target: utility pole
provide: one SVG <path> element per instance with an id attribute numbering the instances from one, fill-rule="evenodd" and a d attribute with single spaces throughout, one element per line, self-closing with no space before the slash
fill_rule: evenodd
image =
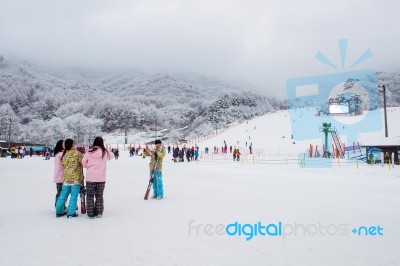
<path id="1" fill-rule="evenodd" d="M 125 144 L 128 144 L 127 129 L 126 124 L 125 127 Z"/>
<path id="2" fill-rule="evenodd" d="M 154 117 L 154 121 L 155 131 L 155 141 L 157 138 L 157 119 L 158 118 Z"/>
<path id="3" fill-rule="evenodd" d="M 90 125 L 89 129 L 88 144 L 89 148 L 91 145 L 91 141 L 92 129 Z"/>
<path id="4" fill-rule="evenodd" d="M 8 147 L 10 150 L 11 144 L 11 128 L 12 120 L 10 117 L 9 121 L 9 125 L 8 140 Z"/>
<path id="5" fill-rule="evenodd" d="M 0 138 L 6 140 L 7 135 L 6 134 L 7 129 L 6 124 L 3 124 L 3 120 L 0 120 Z"/>
<path id="6" fill-rule="evenodd" d="M 124 140 L 125 145 L 129 144 L 128 143 L 128 116 L 126 112 L 124 110 L 121 114 L 124 124 L 125 142 Z"/>
<path id="7" fill-rule="evenodd" d="M 386 89 L 385 85 L 379 85 L 377 86 L 382 88 L 383 97 L 384 103 L 384 115 L 385 131 L 385 136 L 387 139 L 388 135 L 388 131 L 387 120 L 387 116 L 386 99 Z"/>

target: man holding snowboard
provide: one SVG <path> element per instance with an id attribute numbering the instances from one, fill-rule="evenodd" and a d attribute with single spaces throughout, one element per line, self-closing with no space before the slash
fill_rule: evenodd
<path id="1" fill-rule="evenodd" d="M 161 144 L 161 140 L 157 139 L 155 142 L 155 149 L 148 148 L 150 147 L 146 143 L 146 147 L 144 152 L 146 156 L 151 156 L 150 163 L 149 162 L 150 175 L 151 177 L 154 173 L 153 188 L 153 196 L 150 198 L 159 200 L 163 199 L 164 193 L 163 189 L 162 172 L 162 165 L 163 159 L 166 154 L 165 150 Z"/>

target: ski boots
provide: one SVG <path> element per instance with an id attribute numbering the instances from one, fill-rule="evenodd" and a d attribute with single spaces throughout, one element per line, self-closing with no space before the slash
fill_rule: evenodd
<path id="1" fill-rule="evenodd" d="M 71 218 L 76 217 L 78 216 L 78 213 L 73 213 L 75 214 L 67 214 L 67 218 L 73 217 Z"/>

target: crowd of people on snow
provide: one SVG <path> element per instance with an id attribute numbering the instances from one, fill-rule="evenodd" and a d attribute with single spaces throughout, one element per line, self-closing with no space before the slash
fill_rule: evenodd
<path id="1" fill-rule="evenodd" d="M 198 161 L 200 154 L 200 150 L 199 146 L 195 145 L 196 146 L 188 147 L 184 146 L 180 148 L 177 144 L 175 147 L 168 146 L 167 150 L 170 155 L 172 152 L 173 162 L 184 162 L 186 157 L 186 162 L 194 161 Z M 240 161 L 240 156 L 241 154 L 240 149 L 235 146 L 229 146 L 229 153 L 232 154 L 234 161 Z M 224 145 L 221 147 L 214 146 L 213 153 L 216 154 L 228 154 L 228 146 L 224 140 Z M 209 147 L 204 147 L 204 154 L 209 156 L 210 152 Z M 252 142 L 248 147 L 250 155 L 252 153 Z M 246 141 L 246 148 L 248 144 Z"/>
<path id="2" fill-rule="evenodd" d="M 198 146 L 194 147 L 195 146 L 189 147 L 185 147 L 180 148 L 177 146 L 173 148 L 172 149 L 169 145 L 168 148 L 168 154 L 171 154 L 172 151 L 173 162 L 184 162 L 185 160 L 184 158 L 186 157 L 186 159 L 187 162 L 194 161 L 198 160 L 199 154 L 199 148 Z"/>
<path id="3" fill-rule="evenodd" d="M 139 156 L 139 152 L 141 148 L 139 144 L 139 147 L 135 148 L 135 146 L 130 148 L 129 151 L 129 153 L 130 157 L 134 156 L 136 156 L 134 155 Z M 140 155 L 142 155 L 141 153 Z"/>
<path id="4" fill-rule="evenodd" d="M 9 153 L 11 153 L 11 158 L 14 159 L 23 159 L 25 157 L 26 153 L 26 147 L 20 147 L 20 146 L 18 147 L 14 146 L 16 147 L 12 147 L 9 149 Z"/>
<path id="5" fill-rule="evenodd" d="M 32 157 L 33 155 L 37 156 L 41 156 L 45 157 L 46 160 L 50 159 L 51 154 L 52 150 L 50 148 L 44 147 L 43 147 L 41 151 L 35 151 L 32 146 L 27 150 L 26 146 L 15 146 L 8 149 L 8 153 L 12 159 L 22 159 L 26 156 Z"/>

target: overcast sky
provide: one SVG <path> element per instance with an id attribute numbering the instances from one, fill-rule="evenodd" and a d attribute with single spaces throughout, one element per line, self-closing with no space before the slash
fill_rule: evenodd
<path id="1" fill-rule="evenodd" d="M 374 56 L 351 70 L 371 68 L 379 70 L 400 71 L 400 0 L 340 0 L 266 1 L 204 0 L 199 1 L 179 0 L 72 1 L 46 0 L 0 0 L 0 53 L 6 57 L 23 59 L 35 63 L 57 67 L 73 66 L 112 70 L 121 69 L 136 69 L 158 71 L 192 71 L 226 80 L 239 80 L 252 84 L 265 91 L 280 96 L 285 95 L 286 80 L 295 77 L 342 72 L 338 43 L 338 39 L 348 39 L 347 57 L 344 71 L 367 49 L 371 49 Z M 321 51 L 335 64 L 341 67 L 338 71 L 314 59 L 317 51 Z"/>

